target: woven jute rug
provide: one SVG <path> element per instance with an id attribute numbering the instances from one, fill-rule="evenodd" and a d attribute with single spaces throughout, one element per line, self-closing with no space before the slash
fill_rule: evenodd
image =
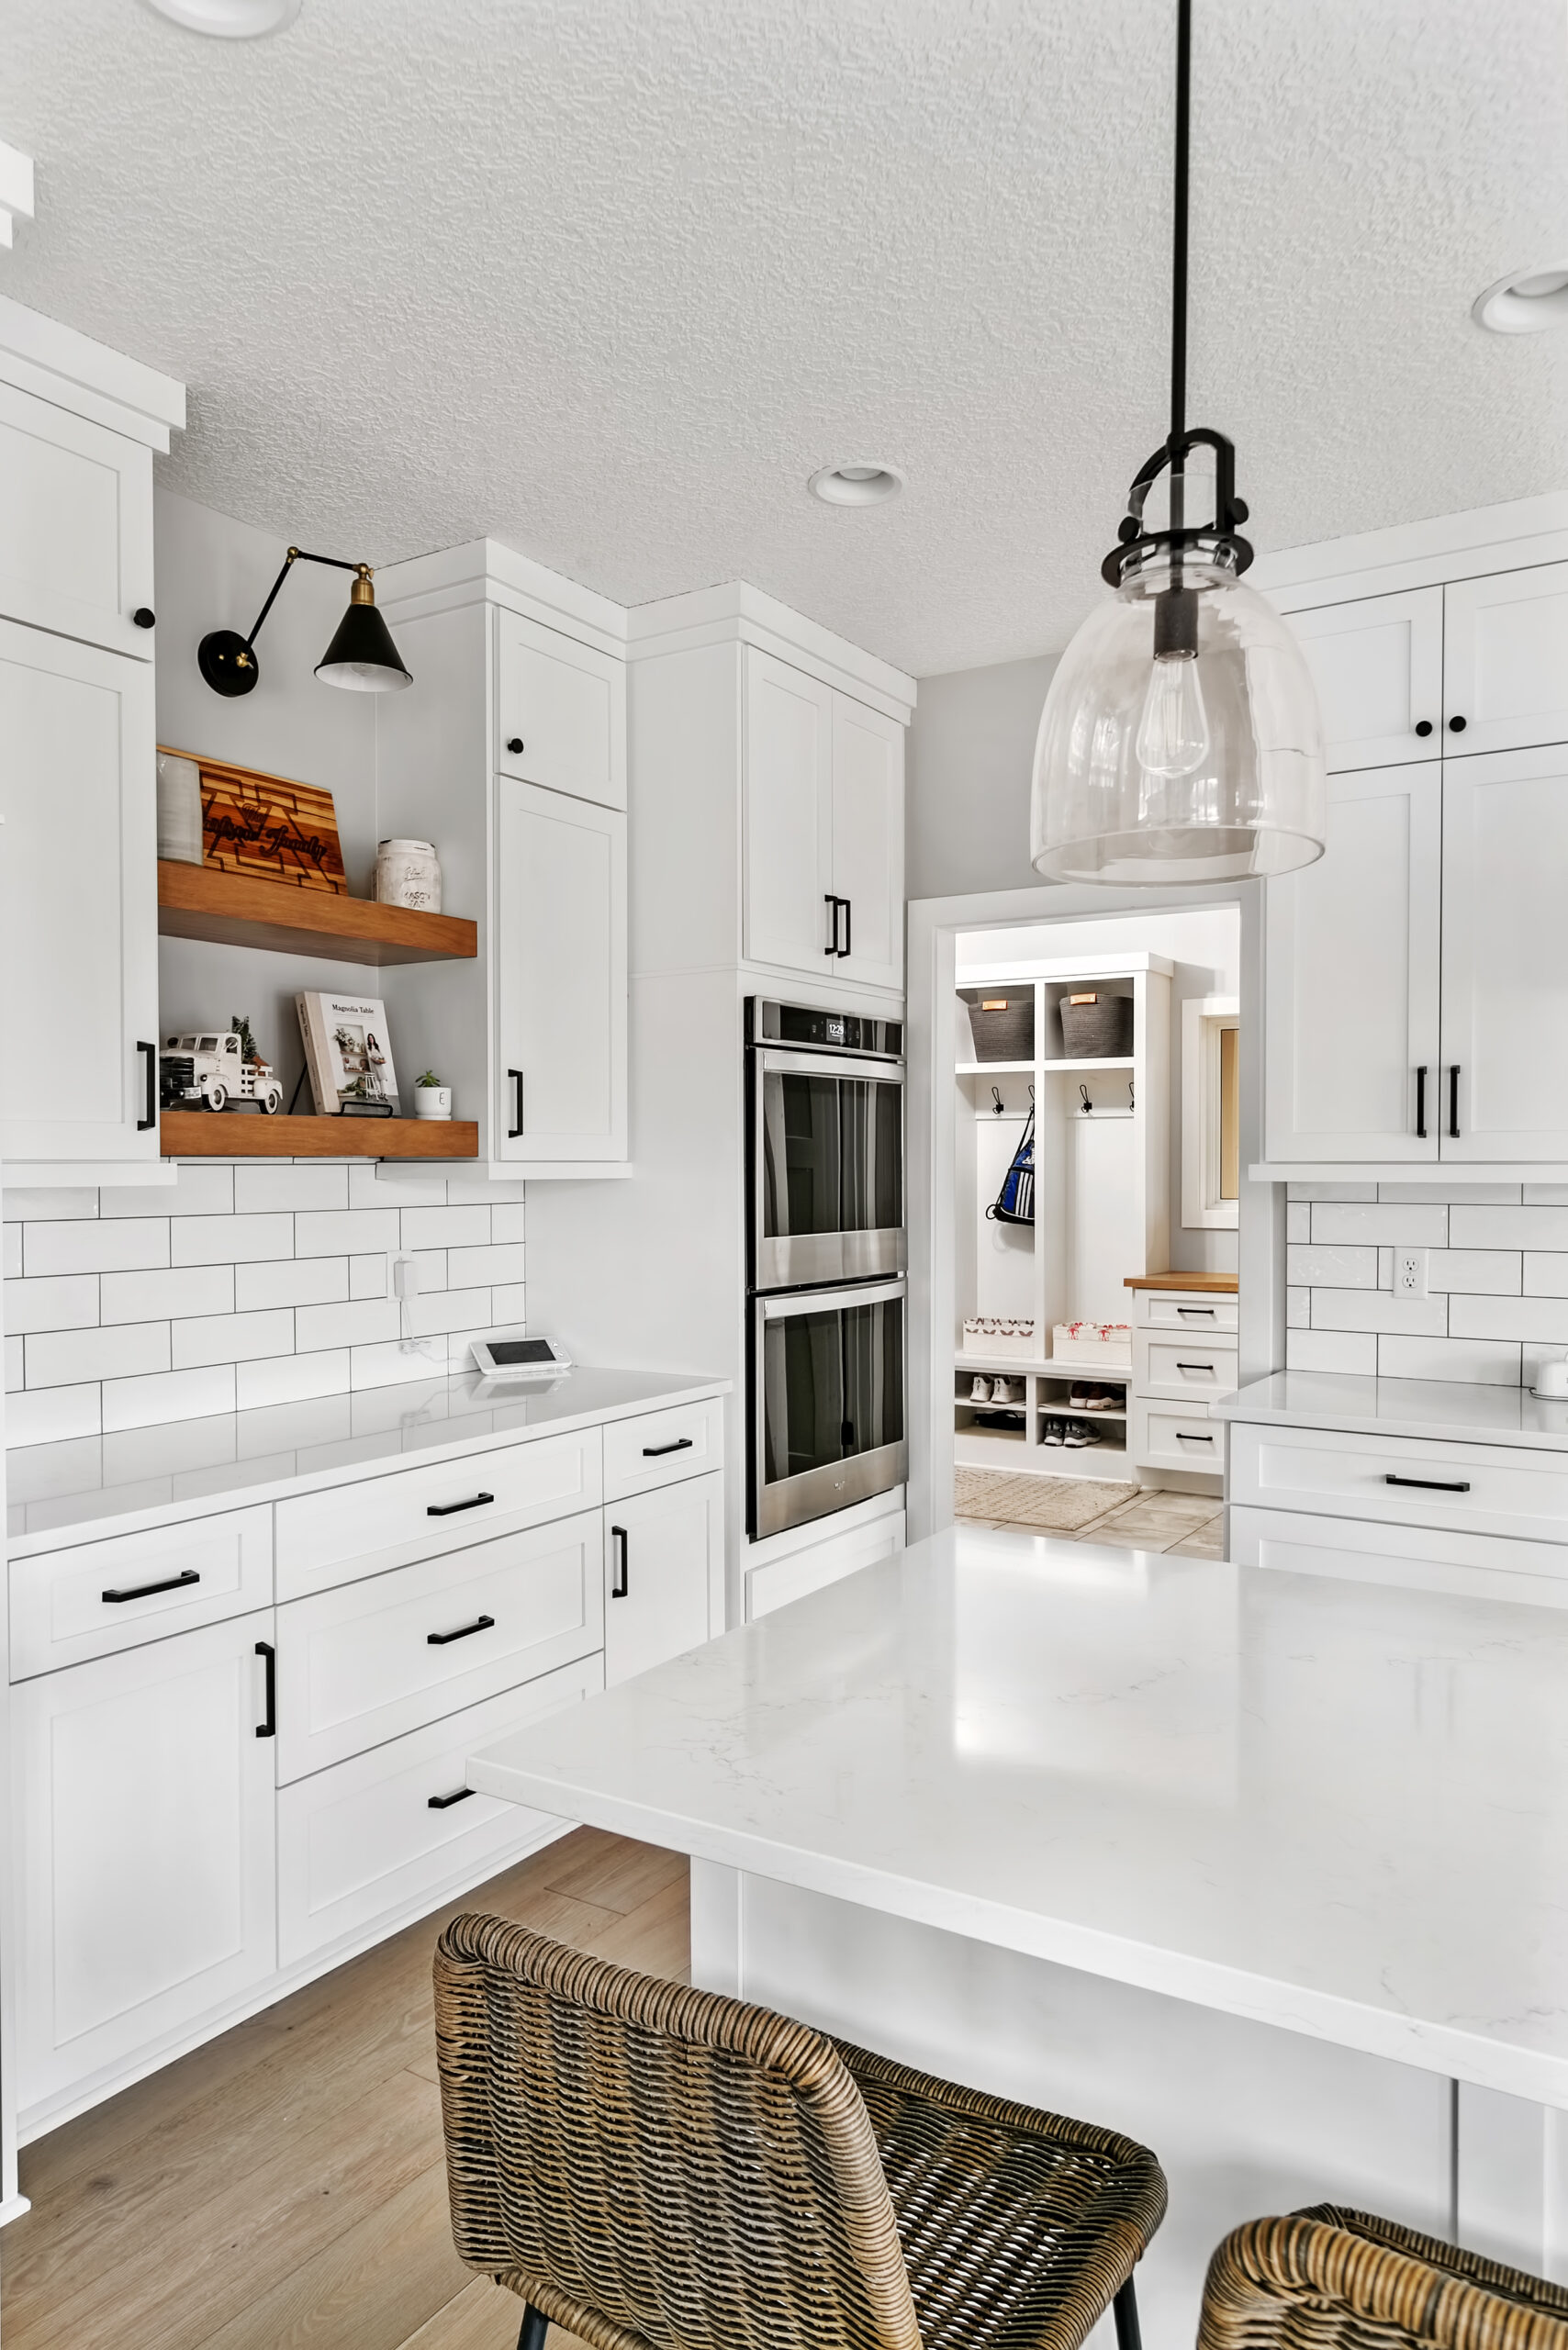
<path id="1" fill-rule="evenodd" d="M 1003 1520 L 1061 1532 L 1074 1532 L 1134 1497 L 1141 1491 L 1137 1483 L 1016 1473 L 962 1467 L 955 1471 L 955 1509 L 959 1517 Z"/>

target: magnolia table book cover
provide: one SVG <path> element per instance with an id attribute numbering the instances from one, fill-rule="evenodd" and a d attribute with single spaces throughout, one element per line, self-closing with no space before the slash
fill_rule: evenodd
<path id="1" fill-rule="evenodd" d="M 398 1113 L 398 1096 L 384 1002 L 377 999 L 340 996 L 326 992 L 302 991 L 295 998 L 317 1113 L 330 1115 Z"/>

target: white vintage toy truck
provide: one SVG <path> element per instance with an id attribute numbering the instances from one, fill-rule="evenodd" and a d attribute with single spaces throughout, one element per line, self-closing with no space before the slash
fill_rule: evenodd
<path id="1" fill-rule="evenodd" d="M 221 1111 L 231 1102 L 256 1100 L 265 1114 L 274 1114 L 282 1106 L 283 1088 L 270 1064 L 244 1058 L 242 1039 L 238 1033 L 207 1033 L 168 1036 L 160 1054 L 160 1101 L 163 1109 L 191 1108 L 199 1104 L 211 1111 Z"/>

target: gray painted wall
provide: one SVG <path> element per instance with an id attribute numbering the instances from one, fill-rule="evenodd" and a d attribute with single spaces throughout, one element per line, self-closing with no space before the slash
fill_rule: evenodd
<path id="1" fill-rule="evenodd" d="M 1028 859 L 1030 780 L 1036 735 L 1056 655 L 922 678 L 908 739 L 906 889 L 910 900 L 1041 885 Z"/>

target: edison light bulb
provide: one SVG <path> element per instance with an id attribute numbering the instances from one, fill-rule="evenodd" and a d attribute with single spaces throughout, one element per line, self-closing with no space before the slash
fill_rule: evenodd
<path id="1" fill-rule="evenodd" d="M 1207 759 L 1212 744 L 1196 655 L 1179 654 L 1159 656 L 1153 661 L 1136 742 L 1137 757 L 1145 773 L 1163 778 L 1174 778 L 1193 773 Z"/>

